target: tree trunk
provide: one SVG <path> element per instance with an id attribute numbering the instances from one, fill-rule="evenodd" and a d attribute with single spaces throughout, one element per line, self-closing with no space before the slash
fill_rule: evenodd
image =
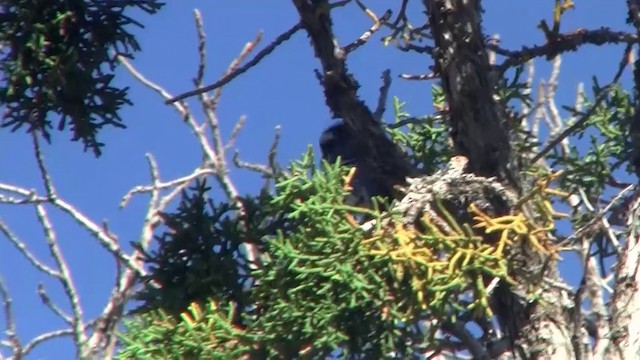
<path id="1" fill-rule="evenodd" d="M 481 26 L 482 9 L 479 0 L 423 0 L 428 15 L 430 28 L 436 46 L 433 52 L 435 67 L 448 102 L 450 134 L 457 153 L 470 159 L 467 170 L 481 176 L 496 177 L 519 193 L 522 188 L 515 169 L 510 166 L 512 157 L 509 132 L 504 114 L 495 98 L 495 77 L 490 65 Z M 572 343 L 575 334 L 583 334 L 582 329 L 574 329 L 570 322 L 573 303 L 572 298 L 566 290 L 548 285 L 549 281 L 563 285 L 554 261 L 547 265 L 545 257 L 523 247 L 515 250 L 514 256 L 520 259 L 521 269 L 513 269 L 515 279 L 522 281 L 518 286 L 510 287 L 503 283 L 497 287 L 493 295 L 493 306 L 502 328 L 513 345 L 517 345 L 510 356 L 515 355 L 520 358 L 543 358 L 574 359 L 577 354 Z M 530 283 L 524 279 L 533 277 L 529 274 L 536 274 L 540 300 L 534 303 L 527 301 Z"/>

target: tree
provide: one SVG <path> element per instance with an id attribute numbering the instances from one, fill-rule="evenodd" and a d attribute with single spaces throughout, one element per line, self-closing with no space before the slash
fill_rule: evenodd
<path id="1" fill-rule="evenodd" d="M 43 126 L 32 127 L 34 151 L 45 193 L 0 182 L 1 202 L 8 206 L 33 205 L 55 263 L 53 267 L 40 260 L 3 221 L 0 230 L 36 268 L 60 282 L 71 305 L 69 314 L 51 299 L 45 289 L 38 289 L 42 301 L 68 324 L 68 329 L 43 335 L 23 345 L 12 317 L 12 304 L 7 287 L 0 282 L 7 326 L 5 345 L 15 358 L 22 358 L 45 339 L 71 335 L 80 358 L 323 358 L 330 356 L 353 358 L 587 358 L 636 359 L 640 350 L 640 290 L 637 224 L 639 202 L 636 181 L 638 164 L 640 60 L 634 60 L 640 29 L 640 7 L 636 1 L 627 1 L 629 31 L 614 31 L 608 28 L 561 31 L 563 16 L 582 4 L 555 0 L 551 21 L 540 21 L 544 42 L 509 50 L 483 32 L 481 2 L 452 0 L 398 1 L 391 10 L 370 8 L 362 1 L 292 0 L 299 21 L 252 56 L 262 36 L 247 44 L 219 81 L 205 87 L 206 45 L 201 13 L 195 12 L 200 60 L 192 91 L 176 96 L 142 75 L 124 55 L 115 57 L 138 81 L 158 94 L 189 126 L 202 153 L 202 161 L 189 175 L 162 181 L 155 158 L 147 154 L 152 183 L 132 188 L 121 201 L 124 207 L 135 196 L 146 194 L 149 199 L 140 237 L 129 252 L 107 226 L 96 222 L 59 196 L 46 166 L 38 135 L 46 134 Z M 241 119 L 227 140 L 221 135 L 218 109 L 222 88 L 260 63 L 297 33 L 306 33 L 319 65 L 316 75 L 331 113 L 351 135 L 349 158 L 323 162 L 311 148 L 287 166 L 275 161 L 281 136 L 277 132 L 265 164 L 253 164 L 228 154 L 244 124 Z M 361 48 L 376 46 L 374 36 L 380 35 L 387 51 L 399 50 L 432 60 L 431 75 L 402 75 L 406 79 L 432 80 L 432 114 L 411 117 L 398 97 L 390 98 L 391 72 L 384 72 L 375 109 L 359 99 L 360 86 L 346 64 Z M 84 227 L 117 261 L 117 282 L 100 316 L 87 322 L 47 209 L 62 210 Z M 562 55 L 571 51 L 584 51 L 584 45 L 624 45 L 615 75 L 604 87 L 595 75 L 589 92 L 580 84 L 575 104 L 559 111 L 556 96 Z M 340 11 L 362 11 L 374 24 L 353 42 L 341 43 L 333 23 Z M 257 194 L 242 195 L 230 175 L 230 163 L 265 177 L 265 184 Z M 366 207 L 353 205 L 347 198 L 362 184 L 363 176 L 379 176 L 385 190 Z M 580 282 L 572 287 L 559 271 L 568 255 L 577 253 Z M 549 80 L 536 86 L 534 61 L 549 61 L 553 69 Z M 26 100 L 14 91 L 5 105 L 21 110 Z M 634 67 L 631 92 L 621 84 L 625 69 Z M 190 107 L 187 98 L 202 107 L 202 122 Z M 214 185 L 226 196 L 224 202 L 211 199 Z M 5 73 L 14 66 L 5 58 Z"/>

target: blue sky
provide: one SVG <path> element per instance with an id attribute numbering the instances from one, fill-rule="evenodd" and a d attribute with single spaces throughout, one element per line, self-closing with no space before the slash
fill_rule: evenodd
<path id="1" fill-rule="evenodd" d="M 131 87 L 130 96 L 135 105 L 122 110 L 122 116 L 129 129 L 105 129 L 99 138 L 107 144 L 102 157 L 96 160 L 91 153 L 83 153 L 81 144 L 69 142 L 69 133 L 56 133 L 52 145 L 45 145 L 45 158 L 60 195 L 96 221 L 108 220 L 110 227 L 125 244 L 138 238 L 147 199 L 139 196 L 124 211 L 117 208 L 121 197 L 133 186 L 149 183 L 145 153 L 150 151 L 156 158 L 164 180 L 188 174 L 201 160 L 196 142 L 178 115 L 155 94 L 135 81 L 124 69 L 119 69 L 117 81 L 121 85 Z M 320 87 L 313 73 L 319 66 L 305 33 L 299 32 L 260 64 L 225 87 L 218 112 L 223 132 L 227 137 L 241 114 L 247 116 L 247 122 L 237 142 L 243 161 L 264 162 L 277 124 L 283 128 L 278 160 L 283 164 L 298 157 L 310 143 L 315 145 L 321 130 L 332 123 Z M 136 16 L 147 28 L 135 31 L 143 49 L 132 62 L 142 73 L 175 95 L 191 89 L 197 65 L 197 44 L 193 15 L 193 8 L 201 9 L 208 41 L 207 84 L 216 81 L 247 42 L 254 39 L 258 30 L 264 31 L 262 47 L 297 22 L 297 13 L 290 1 L 211 0 L 171 1 L 157 16 Z M 421 74 L 429 72 L 430 59 L 422 55 L 403 53 L 381 44 L 378 33 L 368 44 L 349 56 L 349 67 L 361 85 L 359 96 L 369 104 L 376 104 L 382 70 L 390 68 L 394 79 L 390 92 L 404 100 L 410 113 L 420 115 L 430 112 L 431 81 L 407 81 L 396 78 L 401 73 Z M 18 333 L 24 344 L 42 332 L 60 328 L 65 325 L 43 305 L 36 294 L 36 284 L 43 283 L 51 296 L 64 310 L 69 308 L 59 284 L 32 269 L 24 258 L 4 239 L 0 239 L 0 272 L 12 294 Z M 114 261 L 87 233 L 64 215 L 52 210 L 52 217 L 61 246 L 73 272 L 87 320 L 99 314 L 113 284 Z M 541 18 L 550 19 L 553 1 L 485 0 L 484 28 L 487 35 L 500 34 L 503 46 L 512 49 L 543 42 L 544 38 L 536 26 Z M 576 84 L 584 80 L 589 89 L 591 75 L 597 75 L 604 84 L 612 78 L 622 52 L 622 46 L 588 47 L 564 57 L 557 100 L 559 104 L 574 104 Z M 42 190 L 28 136 L 3 129 L 0 133 L 0 181 Z M 578 1 L 576 10 L 565 15 L 563 31 L 607 26 L 626 31 L 624 1 Z M 0 207 L 0 217 L 46 264 L 53 264 L 32 207 L 4 206 Z M 372 25 L 370 20 L 353 5 L 335 12 L 334 21 L 338 40 L 343 44 L 353 41 Z M 71 359 L 75 355 L 68 339 L 50 341 L 32 353 L 32 359 Z M 232 178 L 242 193 L 254 192 L 262 182 L 257 175 L 233 168 Z M 371 0 L 365 2 L 379 14 L 393 1 Z M 538 76 L 548 77 L 550 67 L 542 59 L 536 62 Z M 412 17 L 417 23 L 423 14 L 414 10 Z M 628 70 L 625 75 L 625 88 L 630 90 Z M 211 195 L 222 201 L 220 191 Z M 392 119 L 389 111 L 384 119 Z"/>

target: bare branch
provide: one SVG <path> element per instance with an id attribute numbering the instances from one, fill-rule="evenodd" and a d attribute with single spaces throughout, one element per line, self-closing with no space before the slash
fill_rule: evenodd
<path id="1" fill-rule="evenodd" d="M 13 315 L 12 302 L 9 292 L 3 279 L 0 276 L 0 297 L 2 300 L 6 324 L 6 328 L 5 333 L 8 339 L 7 344 L 12 350 L 14 354 L 16 360 L 20 360 L 22 357 L 23 349 L 20 341 L 17 335 L 16 326 Z"/>
<path id="2" fill-rule="evenodd" d="M 575 123 L 568 127 L 561 133 L 550 141 L 542 150 L 531 159 L 531 162 L 534 163 L 543 157 L 556 146 L 578 129 L 587 121 L 608 95 L 614 84 L 618 83 L 624 70 L 628 64 L 628 58 L 629 54 L 632 49 L 632 45 L 627 45 L 625 50 L 617 72 L 611 82 L 601 90 L 590 109 L 585 113 Z"/>
<path id="3" fill-rule="evenodd" d="M 147 193 L 157 190 L 169 189 L 173 189 L 177 186 L 190 183 L 194 180 L 208 175 L 212 175 L 216 172 L 212 169 L 207 169 L 197 168 L 191 174 L 165 182 L 160 182 L 156 185 L 138 185 L 127 192 L 122 198 L 119 206 L 122 208 L 127 206 L 133 195 Z M 146 155 L 150 157 L 150 154 Z"/>
<path id="4" fill-rule="evenodd" d="M 380 86 L 378 101 L 376 109 L 373 114 L 376 120 L 381 121 L 383 116 L 386 109 L 386 105 L 388 98 L 388 94 L 391 84 L 390 70 L 388 69 L 383 72 L 381 77 L 383 81 L 381 88 Z"/>
<path id="5" fill-rule="evenodd" d="M 242 115 L 236 123 L 234 127 L 224 148 L 225 151 L 229 150 L 233 148 L 238 137 L 240 132 L 244 126 L 246 121 L 246 116 Z"/>
<path id="6" fill-rule="evenodd" d="M 5 221 L 0 220 L 0 230 L 13 245 L 17 248 L 19 252 L 23 254 L 32 265 L 37 269 L 46 274 L 55 278 L 59 278 L 60 274 L 59 272 L 46 265 L 36 258 L 29 250 L 23 241 L 18 238 L 4 222 Z"/>
<path id="7" fill-rule="evenodd" d="M 198 31 L 199 45 L 198 49 L 200 56 L 200 62 L 198 71 L 199 75 L 194 81 L 194 83 L 198 88 L 202 87 L 202 76 L 199 74 L 204 72 L 206 57 L 206 38 L 204 30 L 202 18 L 199 11 L 195 9 L 196 25 Z M 246 44 L 239 55 L 234 59 L 227 69 L 223 76 L 226 77 L 237 71 L 239 66 L 256 47 L 261 42 L 263 34 L 259 32 L 254 40 Z M 218 103 L 222 93 L 222 85 L 221 87 L 216 88 L 212 97 L 210 100 L 202 104 L 211 108 L 211 111 L 215 112 Z"/>
<path id="8" fill-rule="evenodd" d="M 611 209 L 614 206 L 625 197 L 626 193 L 631 191 L 635 191 L 637 185 L 629 185 L 615 196 L 608 205 L 596 214 L 588 223 L 584 225 L 580 228 L 575 231 L 561 243 L 565 244 L 569 244 L 579 238 L 587 231 L 593 228 L 596 223 L 602 220 L 602 219 Z"/>
<path id="9" fill-rule="evenodd" d="M 59 329 L 61 330 L 50 331 L 39 335 L 32 339 L 29 343 L 25 345 L 24 349 L 22 351 L 22 355 L 25 356 L 29 354 L 35 347 L 48 340 L 61 337 L 72 336 L 74 335 L 74 331 L 71 329 Z"/>
<path id="10" fill-rule="evenodd" d="M 86 343 L 87 337 L 83 324 L 83 312 L 76 286 L 75 286 L 71 272 L 61 250 L 52 224 L 44 205 L 41 203 L 35 205 L 37 218 L 41 225 L 44 232 L 46 243 L 59 271 L 58 278 L 71 305 L 72 312 L 71 321 L 71 325 L 74 332 L 74 339 L 76 344 L 81 347 Z M 35 132 L 32 136 L 35 156 L 47 194 L 55 204 L 57 196 L 50 176 L 44 161 L 43 155 L 38 140 L 38 136 Z M 60 313 L 64 320 L 68 321 L 69 317 Z"/>
<path id="11" fill-rule="evenodd" d="M 611 30 L 605 27 L 595 30 L 580 29 L 568 34 L 559 34 L 555 41 L 541 45 L 536 45 L 529 47 L 525 47 L 521 50 L 515 51 L 508 51 L 495 46 L 487 45 L 495 52 L 508 58 L 497 68 L 501 73 L 512 67 L 523 64 L 534 58 L 544 56 L 550 59 L 561 53 L 577 50 L 578 47 L 587 44 L 597 45 L 625 43 L 631 45 L 638 43 L 638 36 L 635 34 Z"/>
<path id="12" fill-rule="evenodd" d="M 342 48 L 343 51 L 348 54 L 348 53 L 352 52 L 366 43 L 373 34 L 381 28 L 381 26 L 389 20 L 392 14 L 391 10 L 387 10 L 380 18 L 376 19 L 374 14 L 374 25 L 362 35 L 354 42 L 347 45 Z"/>
<path id="13" fill-rule="evenodd" d="M 194 90 L 186 92 L 175 97 L 168 98 L 165 103 L 168 104 L 174 103 L 196 95 L 214 90 L 227 84 L 234 79 L 259 63 L 263 59 L 272 52 L 280 45 L 287 40 L 302 28 L 301 24 L 296 24 L 288 30 L 281 34 L 270 44 L 262 50 L 251 60 L 244 65 L 233 72 L 225 76 L 213 84 Z"/>
<path id="14" fill-rule="evenodd" d="M 73 321 L 74 321 L 73 317 L 69 315 L 63 310 L 55 304 L 47 294 L 43 284 L 38 284 L 37 291 L 38 295 L 45 306 L 49 308 L 52 312 L 61 318 L 64 322 L 73 327 Z"/>
<path id="15" fill-rule="evenodd" d="M 51 254 L 55 261 L 61 275 L 57 277 L 62 285 L 66 295 L 70 302 L 72 310 L 71 324 L 74 330 L 74 339 L 77 345 L 86 343 L 86 336 L 83 325 L 83 313 L 77 290 L 73 281 L 72 276 L 65 259 L 58 244 L 56 236 L 46 210 L 42 204 L 37 204 L 36 209 L 37 217 L 45 233 L 45 238 Z M 68 320 L 67 316 L 60 314 L 64 320 Z"/>
<path id="16" fill-rule="evenodd" d="M 432 80 L 437 79 L 439 75 L 435 73 L 430 73 L 428 74 L 416 74 L 418 75 L 410 74 L 402 74 L 399 76 L 403 79 L 408 80 L 420 80 L 418 81 L 427 80 Z"/>
<path id="17" fill-rule="evenodd" d="M 239 152 L 235 152 L 233 157 L 233 161 L 234 165 L 238 168 L 245 169 L 258 173 L 262 174 L 266 177 L 273 177 L 274 174 L 268 165 L 252 163 L 241 160 L 240 161 Z"/>

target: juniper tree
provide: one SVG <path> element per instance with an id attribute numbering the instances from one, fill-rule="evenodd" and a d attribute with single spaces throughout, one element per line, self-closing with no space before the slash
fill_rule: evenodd
<path id="1" fill-rule="evenodd" d="M 384 12 L 361 1 L 292 0 L 300 20 L 243 64 L 258 43 L 249 43 L 220 80 L 211 85 L 204 85 L 205 39 L 200 12 L 196 12 L 200 60 L 194 90 L 175 97 L 140 74 L 124 56 L 116 58 L 135 78 L 161 96 L 180 116 L 202 149 L 202 163 L 189 175 L 161 182 L 154 157 L 148 155 L 152 184 L 133 188 L 123 199 L 124 206 L 134 194 L 150 194 L 151 201 L 140 238 L 131 253 L 124 252 L 110 232 L 76 211 L 70 211 L 123 266 L 118 283 L 101 317 L 89 324 L 75 312 L 70 331 L 82 357 L 206 359 L 231 358 L 478 358 L 636 359 L 640 350 L 638 277 L 637 215 L 638 113 L 640 77 L 637 51 L 640 20 L 638 3 L 628 0 L 628 26 L 623 32 L 604 28 L 561 32 L 563 15 L 581 3 L 555 0 L 551 20 L 539 22 L 545 42 L 509 50 L 484 32 L 481 2 L 450 0 L 399 1 Z M 264 164 L 251 164 L 227 153 L 243 123 L 239 123 L 228 141 L 220 136 L 217 109 L 222 87 L 248 71 L 292 37 L 307 35 L 319 68 L 316 74 L 328 108 L 337 121 L 321 139 L 324 160 L 310 148 L 289 165 L 275 161 L 280 139 L 278 132 Z M 373 35 L 379 35 L 387 50 L 414 53 L 430 61 L 432 74 L 414 77 L 432 80 L 431 114 L 409 115 L 401 98 L 390 97 L 390 72 L 384 72 L 376 109 L 368 106 L 359 97 L 359 83 L 347 66 L 351 55 L 364 46 L 377 46 Z M 591 45 L 621 44 L 625 47 L 612 80 L 605 84 L 594 75 L 589 91 L 579 84 L 576 102 L 559 112 L 555 97 L 562 54 Z M 54 194 L 36 137 L 34 147 L 48 194 L 40 195 L 2 184 L 2 203 L 34 205 L 44 220 L 43 202 L 65 210 L 70 206 Z M 361 37 L 345 43 L 333 27 L 334 15 L 348 7 L 361 11 L 374 22 Z M 265 184 L 258 194 L 240 195 L 229 173 L 229 162 L 265 177 Z M 559 266 L 568 254 L 578 254 L 582 281 L 574 288 L 560 275 Z M 18 358 L 28 353 L 9 322 L 6 344 Z M 535 82 L 535 62 L 550 61 L 551 77 L 539 86 Z M 619 84 L 625 69 L 633 66 L 633 90 Z M 194 100 L 205 110 L 200 122 L 185 101 Z M 15 245 L 24 245 L 0 222 L 0 229 Z M 214 185 L 227 197 L 221 202 L 211 196 Z M 1 286 L 5 309 L 12 310 L 8 292 Z M 65 287 L 64 259 L 55 258 Z"/>

